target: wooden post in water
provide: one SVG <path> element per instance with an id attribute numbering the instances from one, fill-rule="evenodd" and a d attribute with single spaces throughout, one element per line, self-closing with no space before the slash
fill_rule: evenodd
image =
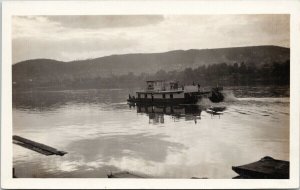
<path id="1" fill-rule="evenodd" d="M 15 174 L 15 169 L 14 166 L 12 170 L 13 176 L 13 178 L 17 178 Z"/>

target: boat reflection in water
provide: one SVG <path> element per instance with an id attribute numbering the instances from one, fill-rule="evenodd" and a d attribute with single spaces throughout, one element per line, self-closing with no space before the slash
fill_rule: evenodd
<path id="1" fill-rule="evenodd" d="M 195 124 L 196 123 L 198 122 L 196 121 L 201 119 L 201 112 L 202 110 L 196 105 L 145 105 L 136 105 L 137 113 L 146 114 L 148 115 L 149 119 L 149 123 L 156 124 L 162 123 L 166 122 L 165 121 L 164 115 L 171 116 L 174 121 L 179 121 L 177 120 L 184 119 L 185 121 L 189 121 L 194 120 Z M 129 105 L 132 106 L 134 105 Z"/>

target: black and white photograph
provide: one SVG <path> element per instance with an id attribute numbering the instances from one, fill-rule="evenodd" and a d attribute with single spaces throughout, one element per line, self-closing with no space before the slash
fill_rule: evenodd
<path id="1" fill-rule="evenodd" d="M 19 14 L 11 15 L 10 62 L 2 63 L 10 66 L 11 72 L 11 132 L 8 138 L 12 150 L 10 174 L 13 180 L 24 179 L 105 179 L 115 178 L 152 179 L 183 179 L 196 180 L 226 179 L 233 181 L 253 180 L 258 179 L 283 181 L 291 179 L 291 134 L 291 106 L 294 102 L 291 98 L 291 51 L 292 45 L 291 33 L 292 17 L 290 13 L 220 14 L 195 14 L 191 13 L 181 14 L 162 13 L 144 14 L 93 14 L 48 14 Z"/>

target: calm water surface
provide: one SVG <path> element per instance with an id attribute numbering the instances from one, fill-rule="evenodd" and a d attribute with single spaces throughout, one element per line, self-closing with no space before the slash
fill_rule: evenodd
<path id="1" fill-rule="evenodd" d="M 187 178 L 196 177 L 219 178 L 232 178 L 236 175 L 230 167 L 256 161 L 265 156 L 271 156 L 278 159 L 289 160 L 289 100 L 288 88 L 282 87 L 235 87 L 226 89 L 226 102 L 214 104 L 207 99 L 202 100 L 195 106 L 153 107 L 131 107 L 126 103 L 126 99 L 131 90 L 114 89 L 110 90 L 78 90 L 17 92 L 13 96 L 13 134 L 21 136 L 68 152 L 65 156 L 45 156 L 17 145 L 13 146 L 14 151 L 13 162 L 17 177 L 90 177 L 97 178 L 106 177 L 107 173 L 127 170 L 145 176 L 157 178 Z M 225 106 L 226 110 L 220 115 L 212 115 L 206 111 L 211 106 Z"/>

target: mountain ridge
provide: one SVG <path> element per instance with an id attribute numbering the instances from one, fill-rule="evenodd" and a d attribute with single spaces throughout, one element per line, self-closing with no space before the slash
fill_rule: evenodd
<path id="1" fill-rule="evenodd" d="M 85 59 L 75 60 L 67 61 L 63 61 L 54 59 L 46 58 L 38 58 L 25 60 L 14 63 L 13 65 L 21 63 L 30 61 L 43 60 L 52 60 L 57 62 L 68 63 L 84 61 L 88 61 L 98 59 L 110 57 L 116 56 L 131 55 L 139 55 L 156 54 L 160 54 L 176 52 L 180 52 L 195 51 L 215 50 L 230 49 L 246 48 L 265 47 L 272 47 L 276 48 L 291 49 L 286 47 L 281 46 L 269 45 L 257 45 L 255 46 L 243 46 L 229 47 L 215 48 L 197 49 L 191 48 L 193 49 L 179 50 L 173 50 L 161 52 L 145 53 L 136 53 L 118 54 L 113 54 L 100 57 L 89 58 Z"/>
<path id="2" fill-rule="evenodd" d="M 46 83 L 49 81 L 59 81 L 79 79 L 91 79 L 127 75 L 130 73 L 135 75 L 146 74 L 153 74 L 162 70 L 168 72 L 176 70 L 177 71 L 182 71 L 188 68 L 195 69 L 202 66 L 207 66 L 215 64 L 224 63 L 228 65 L 232 65 L 235 63 L 243 63 L 247 66 L 261 67 L 266 64 L 280 63 L 289 61 L 290 57 L 290 49 L 288 48 L 277 46 L 247 46 L 245 47 L 217 48 L 218 49 L 199 49 L 179 50 L 157 53 L 146 53 L 128 54 L 112 55 L 91 59 L 71 61 L 67 62 L 49 59 L 35 59 L 23 61 L 12 65 L 13 81 L 18 82 L 29 79 Z"/>

